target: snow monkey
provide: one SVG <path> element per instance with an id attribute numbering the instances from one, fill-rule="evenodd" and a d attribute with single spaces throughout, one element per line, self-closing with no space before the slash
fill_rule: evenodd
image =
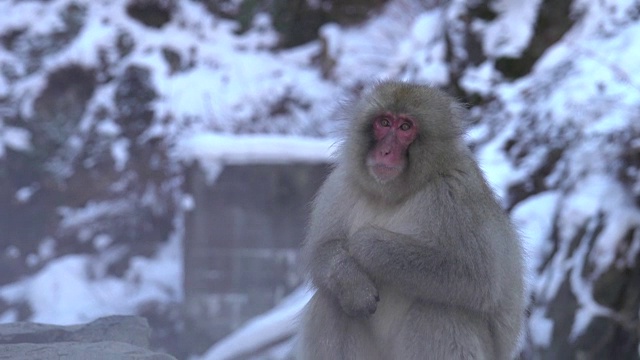
<path id="1" fill-rule="evenodd" d="M 441 91 L 425 86 L 403 82 L 385 81 L 377 84 L 345 109 L 350 128 L 340 148 L 337 163 L 315 198 L 307 237 L 302 249 L 302 260 L 313 284 L 318 289 L 302 314 L 297 356 L 301 359 L 387 359 L 478 359 L 495 360 L 512 359 L 517 349 L 524 315 L 523 264 L 521 242 L 506 213 L 502 210 L 471 153 L 463 141 L 462 107 Z"/>

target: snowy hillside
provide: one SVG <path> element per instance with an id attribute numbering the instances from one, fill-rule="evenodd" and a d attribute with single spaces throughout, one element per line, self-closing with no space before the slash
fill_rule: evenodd
<path id="1" fill-rule="evenodd" d="M 30 320 L 63 324 L 82 322 L 115 312 L 151 316 L 167 338 L 179 338 L 184 214 L 192 202 L 182 189 L 184 164 L 191 159 L 203 159 L 215 169 L 229 163 L 286 161 L 302 157 L 317 162 L 328 158 L 341 121 L 334 111 L 338 102 L 379 78 L 397 78 L 441 86 L 470 107 L 469 141 L 489 179 L 520 228 L 528 248 L 531 277 L 531 308 L 522 358 L 540 359 L 599 358 L 636 359 L 640 357 L 640 133 L 640 3 L 636 0 L 533 0 L 453 1 L 395 0 L 372 2 L 367 17 L 342 21 L 343 1 L 297 1 L 307 12 L 289 24 L 265 7 L 246 15 L 244 1 L 90 1 L 70 0 L 30 1 L 0 1 L 0 197 L 0 321 Z M 210 358 L 233 358 L 234 354 L 286 356 L 295 327 L 286 321 L 307 297 L 295 292 L 288 308 L 285 304 L 211 347 Z M 305 27 L 312 22 L 319 27 L 309 39 L 289 41 L 294 26 Z M 258 340 L 255 329 L 273 329 Z"/>

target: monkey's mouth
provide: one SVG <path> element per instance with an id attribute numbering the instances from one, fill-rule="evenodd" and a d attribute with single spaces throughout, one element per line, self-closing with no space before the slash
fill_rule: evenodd
<path id="1" fill-rule="evenodd" d="M 381 183 L 385 183 L 392 180 L 402 173 L 400 172 L 404 171 L 402 166 L 388 166 L 380 164 L 369 165 L 369 170 L 371 174 L 377 181 Z"/>

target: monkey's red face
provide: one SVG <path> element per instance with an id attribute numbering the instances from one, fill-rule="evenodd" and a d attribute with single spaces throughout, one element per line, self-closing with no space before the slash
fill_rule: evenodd
<path id="1" fill-rule="evenodd" d="M 409 146 L 415 139 L 418 133 L 417 125 L 415 121 L 406 115 L 389 113 L 385 113 L 374 118 L 373 125 L 373 134 L 375 142 L 367 157 L 367 164 L 372 175 L 379 181 L 384 183 L 395 178 L 403 172 L 407 164 L 407 153 Z"/>

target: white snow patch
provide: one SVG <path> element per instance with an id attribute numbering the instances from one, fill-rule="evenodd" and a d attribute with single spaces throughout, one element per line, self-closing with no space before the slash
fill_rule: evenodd
<path id="1" fill-rule="evenodd" d="M 631 201 L 629 192 L 623 186 L 608 175 L 602 174 L 594 174 L 581 179 L 576 185 L 575 189 L 568 196 L 566 204 L 562 206 L 560 219 L 561 225 L 561 238 L 570 239 L 589 218 L 596 217 L 599 212 L 606 215 L 604 222 L 605 226 L 603 230 L 597 237 L 588 260 L 595 265 L 595 273 L 600 274 L 607 270 L 617 256 L 618 246 L 628 231 L 640 225 L 640 211 Z"/>
<path id="2" fill-rule="evenodd" d="M 605 220 L 606 222 L 605 228 L 597 238 L 590 255 L 589 260 L 596 265 L 596 273 L 600 273 L 604 271 L 612 265 L 616 257 L 619 250 L 619 245 L 621 241 L 625 240 L 625 235 L 634 228 L 640 227 L 640 211 L 635 207 L 628 203 L 622 204 L 619 208 L 609 211 Z"/>
<path id="3" fill-rule="evenodd" d="M 110 235 L 106 234 L 97 234 L 93 239 L 93 245 L 96 250 L 103 250 L 113 243 L 114 240 Z"/>
<path id="4" fill-rule="evenodd" d="M 295 335 L 297 328 L 298 317 L 304 307 L 310 299 L 313 293 L 308 287 L 304 286 L 296 290 L 286 298 L 276 307 L 268 312 L 253 319 L 241 328 L 218 342 L 203 355 L 199 360 L 218 360 L 233 359 L 245 356 L 268 345 L 277 343 Z"/>
<path id="5" fill-rule="evenodd" d="M 598 211 L 602 209 L 602 201 L 611 197 L 611 179 L 598 175 L 592 175 L 588 177 L 580 180 L 572 191 L 568 193 L 561 207 L 559 222 L 561 239 L 571 239 L 578 230 L 591 218 L 597 215 Z"/>
<path id="6" fill-rule="evenodd" d="M 182 279 L 183 275 L 182 246 L 181 238 L 174 233 L 167 242 L 162 246 L 154 257 L 150 258 L 139 256 L 133 257 L 126 275 L 126 279 L 132 283 L 137 284 L 139 288 L 134 299 L 135 303 L 141 303 L 145 301 L 158 300 L 165 303 L 169 301 L 181 301 L 183 298 L 183 290 Z"/>
<path id="7" fill-rule="evenodd" d="M 404 79 L 427 83 L 434 86 L 447 84 L 449 80 L 449 72 L 446 60 L 446 54 L 444 10 L 437 8 L 419 14 L 414 21 L 409 37 L 401 42 L 398 50 L 392 58 L 389 64 L 389 73 Z"/>
<path id="8" fill-rule="evenodd" d="M 4 324 L 11 323 L 19 321 L 18 313 L 15 309 L 10 309 L 1 314 L 0 315 L 0 324 Z"/>
<path id="9" fill-rule="evenodd" d="M 264 135 L 226 135 L 206 132 L 180 137 L 173 153 L 175 158 L 185 161 L 198 161 L 205 174 L 207 181 L 212 184 L 222 171 L 225 164 L 248 164 L 269 163 L 276 164 L 300 162 L 313 163 L 332 162 L 334 154 L 336 140 L 323 138 L 310 138 L 290 136 Z"/>
<path id="10" fill-rule="evenodd" d="M 505 128 L 488 143 L 480 147 L 477 152 L 477 159 L 479 164 L 486 176 L 488 182 L 494 190 L 499 198 L 504 198 L 509 185 L 518 179 L 521 175 L 518 170 L 510 162 L 506 155 L 502 150 L 503 142 L 510 137 L 513 130 L 513 123 Z"/>
<path id="11" fill-rule="evenodd" d="M 17 190 L 15 194 L 15 199 L 20 203 L 25 203 L 29 201 L 35 192 L 37 192 L 40 188 L 41 187 L 37 184 L 33 184 L 33 185 L 25 187 L 23 187 Z"/>
<path id="12" fill-rule="evenodd" d="M 50 262 L 36 275 L 26 283 L 26 296 L 34 313 L 30 321 L 44 323 L 67 325 L 87 322 L 99 317 L 104 314 L 103 309 L 108 309 L 108 313 L 131 313 L 122 308 L 120 299 L 126 298 L 122 284 L 115 279 L 104 279 L 99 283 L 90 281 L 87 271 L 90 263 L 90 257 L 81 255 L 68 255 Z"/>
<path id="13" fill-rule="evenodd" d="M 63 218 L 60 225 L 64 228 L 68 228 L 80 226 L 90 223 L 101 217 L 120 213 L 131 206 L 130 202 L 126 200 L 118 200 L 116 201 L 110 201 L 100 202 L 90 201 L 85 206 L 80 208 L 60 207 L 58 208 L 58 212 Z"/>
<path id="14" fill-rule="evenodd" d="M 4 156 L 5 148 L 9 148 L 18 151 L 27 151 L 32 149 L 31 140 L 31 133 L 27 130 L 22 128 L 11 126 L 3 125 L 0 121 L 0 157 Z"/>
<path id="15" fill-rule="evenodd" d="M 40 261 L 49 259 L 53 257 L 55 255 L 56 243 L 55 239 L 51 237 L 46 237 L 46 238 L 42 240 L 38 247 L 38 254 Z"/>
<path id="16" fill-rule="evenodd" d="M 587 256 L 589 252 L 589 243 L 588 239 L 592 238 L 598 222 L 597 218 L 593 218 L 588 225 L 585 233 L 573 255 L 567 262 L 571 267 L 569 278 L 572 292 L 576 297 L 578 305 L 569 339 L 574 340 L 581 335 L 591 322 L 594 316 L 600 315 L 605 316 L 611 316 L 613 312 L 608 308 L 597 303 L 593 297 L 593 283 L 588 279 L 586 279 L 582 276 L 584 267 L 587 263 Z"/>
<path id="17" fill-rule="evenodd" d="M 534 308 L 531 313 L 528 323 L 529 333 L 530 333 L 533 344 L 540 347 L 548 347 L 551 343 L 551 339 L 553 332 L 554 323 L 552 319 L 547 318 L 544 314 L 545 311 L 544 308 Z"/>
<path id="18" fill-rule="evenodd" d="M 469 92 L 474 92 L 480 94 L 485 95 L 493 91 L 493 86 L 499 82 L 500 78 L 492 62 L 486 61 L 476 67 L 469 67 L 464 73 L 460 81 L 460 85 Z"/>
<path id="19" fill-rule="evenodd" d="M 334 144 L 338 141 L 331 139 L 323 139 L 286 136 L 262 135 L 240 135 L 236 136 L 211 133 L 199 133 L 181 140 L 177 145 L 176 156 L 184 160 L 196 160 L 215 161 L 226 164 L 277 163 L 306 162 L 314 163 L 321 162 L 331 162 L 333 158 Z"/>
<path id="20" fill-rule="evenodd" d="M 112 143 L 110 148 L 112 157 L 114 161 L 115 165 L 114 166 L 117 171 L 123 171 L 129 159 L 129 152 L 130 140 L 125 138 L 121 138 L 116 140 Z"/>
<path id="21" fill-rule="evenodd" d="M 484 36 L 482 37 L 485 54 L 491 57 L 518 57 L 528 44 L 533 34 L 533 28 L 536 20 L 538 8 L 540 4 L 541 0 L 499 0 L 491 3 L 493 10 L 499 14 L 497 18 L 488 23 L 477 21 L 474 25 L 477 31 L 481 31 Z"/>
<path id="22" fill-rule="evenodd" d="M 561 193 L 557 191 L 548 191 L 543 193 L 532 196 L 520 202 L 512 209 L 511 214 L 514 223 L 521 233 L 526 244 L 525 247 L 529 256 L 527 259 L 529 267 L 535 270 L 541 265 L 542 261 L 549 253 L 553 248 L 553 244 L 549 240 L 551 235 L 552 227 Z"/>
<path id="23" fill-rule="evenodd" d="M 435 17 L 429 17 L 419 3 L 410 1 L 391 1 L 384 6 L 380 13 L 362 25 L 351 27 L 340 27 L 334 24 L 325 24 L 320 31 L 320 38 L 326 51 L 323 58 L 329 65 L 326 70 L 331 78 L 342 88 L 353 88 L 363 84 L 369 84 L 378 79 L 395 78 L 407 75 L 402 73 L 403 68 L 402 64 L 406 64 L 410 50 L 427 39 L 428 34 L 415 34 L 421 30 L 429 28 L 433 31 L 432 35 L 443 34 L 441 28 L 436 26 Z M 444 48 L 437 46 L 431 50 L 422 48 L 417 57 L 424 54 L 435 61 L 443 55 Z M 439 68 L 433 76 L 438 79 L 443 76 L 442 72 Z M 404 41 L 408 39 L 415 42 L 415 46 Z M 411 39 L 411 34 L 418 35 L 417 39 Z M 421 14 L 426 17 L 419 20 Z M 435 51 L 430 55 L 426 54 Z"/>
<path id="24" fill-rule="evenodd" d="M 135 314 L 140 304 L 151 301 L 157 301 L 162 303 L 177 302 L 182 299 L 182 253 L 179 236 L 172 236 L 167 243 L 162 246 L 153 258 L 134 257 L 130 268 L 127 272 L 124 279 L 107 276 L 103 270 L 106 254 L 99 257 L 88 255 L 66 255 L 51 261 L 35 275 L 20 282 L 6 285 L 0 287 L 0 297 L 13 302 L 27 301 L 34 313 L 28 320 L 33 322 L 66 325 L 89 322 L 99 317 L 115 314 Z M 13 321 L 15 317 L 10 313 L 5 313 L 0 316 L 3 321 Z"/>
<path id="25" fill-rule="evenodd" d="M 121 132 L 121 127 L 117 124 L 111 119 L 107 119 L 99 122 L 96 127 L 96 131 L 101 135 L 114 137 L 120 134 Z"/>
<path id="26" fill-rule="evenodd" d="M 195 200 L 191 194 L 185 194 L 181 199 L 180 204 L 182 208 L 183 209 L 187 211 L 193 210 L 195 206 Z"/>

